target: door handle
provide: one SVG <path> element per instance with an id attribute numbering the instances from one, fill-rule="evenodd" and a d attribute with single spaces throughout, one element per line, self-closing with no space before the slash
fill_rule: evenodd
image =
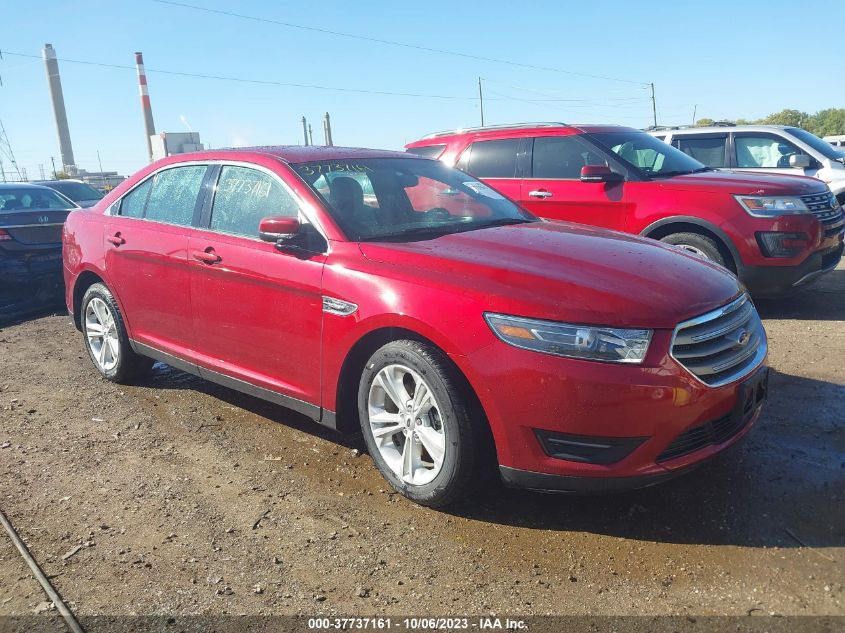
<path id="1" fill-rule="evenodd" d="M 195 250 L 191 253 L 193 258 L 206 264 L 213 264 L 219 262 L 222 258 L 214 252 L 213 248 L 209 247 L 209 248 L 203 251 Z"/>
<path id="2" fill-rule="evenodd" d="M 120 231 L 113 236 L 106 237 L 108 241 L 112 244 L 117 247 L 125 244 L 126 240 L 121 236 Z"/>
<path id="3" fill-rule="evenodd" d="M 553 195 L 551 192 L 543 190 L 535 190 L 530 192 L 527 194 L 531 197 L 543 199 L 549 198 Z"/>

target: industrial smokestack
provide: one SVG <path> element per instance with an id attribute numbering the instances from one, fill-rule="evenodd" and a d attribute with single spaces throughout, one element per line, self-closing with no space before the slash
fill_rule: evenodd
<path id="1" fill-rule="evenodd" d="M 153 162 L 153 156 L 151 138 L 155 133 L 155 128 L 151 108 L 147 81 L 141 52 L 136 52 L 135 56 L 142 110 L 144 118 L 145 134 L 145 139 L 148 151 L 149 160 Z"/>
<path id="2" fill-rule="evenodd" d="M 56 55 L 52 45 L 48 43 L 43 47 L 43 55 L 58 136 L 62 164 L 65 172 L 75 170 L 75 164 L 66 113 L 61 83 Z"/>
<path id="3" fill-rule="evenodd" d="M 332 137 L 330 119 L 329 113 L 327 111 L 324 118 L 325 146 L 333 146 Z"/>
<path id="4" fill-rule="evenodd" d="M 304 145 L 307 146 L 309 145 L 309 141 L 307 125 L 306 117 L 304 115 L 301 120 L 302 124 L 304 141 Z"/>

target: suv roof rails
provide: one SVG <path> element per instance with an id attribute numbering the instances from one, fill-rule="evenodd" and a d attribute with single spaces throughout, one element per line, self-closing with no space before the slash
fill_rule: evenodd
<path id="1" fill-rule="evenodd" d="M 643 131 L 651 132 L 656 131 L 669 131 L 671 130 L 686 129 L 694 126 L 686 125 L 653 125 L 643 129 Z"/>
<path id="2" fill-rule="evenodd" d="M 736 123 L 729 121 L 714 121 L 714 123 L 710 126 L 713 127 L 735 127 Z"/>
<path id="3" fill-rule="evenodd" d="M 542 127 L 567 127 L 567 123 L 557 122 L 527 122 L 525 123 L 507 124 L 459 128 L 439 132 L 431 133 L 423 137 L 424 140 L 460 133 L 486 131 L 504 130 L 525 128 Z"/>

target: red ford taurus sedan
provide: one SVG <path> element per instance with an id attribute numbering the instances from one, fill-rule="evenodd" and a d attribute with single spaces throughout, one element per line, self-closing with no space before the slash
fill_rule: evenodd
<path id="1" fill-rule="evenodd" d="M 481 182 L 440 162 L 402 153 L 340 148 L 267 147 L 186 154 L 156 162 L 123 183 L 93 208 L 71 212 L 64 230 L 64 263 L 68 305 L 95 367 L 109 380 L 125 382 L 160 361 L 224 385 L 276 402 L 341 431 L 361 430 L 375 464 L 394 488 L 419 503 L 435 506 L 454 502 L 481 484 L 495 467 L 507 485 L 555 491 L 599 491 L 649 485 L 685 471 L 743 437 L 758 416 L 766 391 L 766 336 L 753 304 L 736 278 L 723 268 L 662 243 L 597 228 L 539 220 Z"/>

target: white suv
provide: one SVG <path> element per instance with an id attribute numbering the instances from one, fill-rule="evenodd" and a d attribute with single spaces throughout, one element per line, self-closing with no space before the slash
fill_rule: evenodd
<path id="1" fill-rule="evenodd" d="M 841 204 L 845 204 L 845 155 L 832 145 L 809 132 L 796 127 L 769 125 L 722 125 L 712 127 L 666 128 L 650 130 L 651 134 L 670 144 L 710 167 L 757 172 L 804 175 L 819 179 L 827 184 Z"/>

